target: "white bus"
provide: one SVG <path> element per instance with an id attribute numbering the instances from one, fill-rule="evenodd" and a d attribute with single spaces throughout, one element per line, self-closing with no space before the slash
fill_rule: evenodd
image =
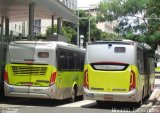
<path id="1" fill-rule="evenodd" d="M 104 101 L 112 101 L 131 102 L 135 102 L 141 104 L 142 104 L 144 98 L 151 93 L 152 90 L 154 85 L 154 59 L 150 58 L 148 55 L 147 51 L 143 45 L 139 43 L 133 41 L 127 40 L 123 40 L 121 41 L 107 41 L 91 42 L 87 44 L 86 56 L 85 57 L 84 78 L 84 99 L 94 100 L 98 100 L 97 101 L 98 104 Z"/>
<path id="2" fill-rule="evenodd" d="M 48 41 L 15 41 L 10 43 L 7 52 L 6 64 L 5 68 L 4 77 L 4 82 L 5 96 L 19 97 L 38 98 L 61 99 L 71 98 L 71 101 L 75 101 L 76 97 L 82 95 L 83 95 L 83 71 L 85 51 L 84 49 L 81 49 L 74 45 L 69 44 L 64 42 Z"/>

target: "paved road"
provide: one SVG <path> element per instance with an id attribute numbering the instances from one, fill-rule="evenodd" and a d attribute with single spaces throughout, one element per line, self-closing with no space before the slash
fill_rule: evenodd
<path id="1" fill-rule="evenodd" d="M 132 107 L 134 106 L 130 103 L 106 103 L 106 104 L 102 106 L 98 106 L 95 101 L 81 100 L 78 101 L 74 103 L 69 103 L 68 100 L 60 101 L 47 100 L 37 99 L 31 99 L 13 98 L 5 98 L 4 100 L 0 102 L 1 113 L 105 113 L 122 112 L 128 112 L 132 113 L 136 111 L 139 108 L 137 107 Z"/>

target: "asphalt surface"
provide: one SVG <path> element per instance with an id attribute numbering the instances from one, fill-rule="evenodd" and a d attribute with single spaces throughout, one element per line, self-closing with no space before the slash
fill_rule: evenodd
<path id="1" fill-rule="evenodd" d="M 61 101 L 57 100 L 39 99 L 18 98 L 5 97 L 1 96 L 0 97 L 0 113 L 111 113 L 115 112 L 119 113 L 121 112 L 136 113 L 134 112 L 141 113 L 151 112 L 154 113 L 160 113 L 160 95 L 156 95 L 159 94 L 160 94 L 160 91 L 155 90 L 155 92 L 153 92 L 150 98 L 145 100 L 144 104 L 141 107 L 131 103 L 113 102 L 106 102 L 102 105 L 97 105 L 95 101 L 83 100 L 82 96 L 78 98 L 77 102 L 73 103 L 70 103 L 69 100 L 65 100 Z M 155 98 L 156 96 L 156 100 Z"/>
<path id="2" fill-rule="evenodd" d="M 95 101 L 83 100 L 81 99 L 83 98 L 79 98 L 77 102 L 73 103 L 70 103 L 69 100 L 58 101 L 54 100 L 39 99 L 35 99 L 17 98 L 8 98 L 4 97 L 6 98 L 0 99 L 2 100 L 0 103 L 0 113 L 102 113 L 125 112 L 129 112 L 131 113 L 136 111 L 139 107 L 134 105 L 135 104 L 127 103 L 117 103 L 109 102 L 105 103 L 102 105 L 101 106 L 97 105 Z"/>

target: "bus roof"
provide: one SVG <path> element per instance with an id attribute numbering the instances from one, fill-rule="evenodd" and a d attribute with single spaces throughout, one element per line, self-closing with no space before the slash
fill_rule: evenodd
<path id="1" fill-rule="evenodd" d="M 121 44 L 130 45 L 131 44 L 138 43 L 131 40 L 112 40 L 110 41 L 101 41 L 89 42 L 88 45 L 95 44 L 105 44 L 106 42 L 106 44 L 110 43 Z"/>
<path id="2" fill-rule="evenodd" d="M 14 41 L 10 42 L 10 45 L 25 44 L 50 44 L 61 47 L 64 47 L 64 50 L 67 46 L 67 48 L 71 48 L 75 50 L 75 49 L 85 51 L 85 49 L 81 48 L 78 47 L 78 46 L 64 42 L 58 41 Z"/>
<path id="3" fill-rule="evenodd" d="M 108 43 L 115 44 L 119 44 L 128 45 L 132 45 L 136 44 L 140 47 L 142 47 L 146 49 L 146 50 L 150 50 L 151 48 L 148 44 L 144 43 L 141 43 L 130 40 L 124 39 L 120 40 L 116 40 L 106 41 L 101 41 L 89 42 L 88 45 L 97 44 L 110 44 Z"/>

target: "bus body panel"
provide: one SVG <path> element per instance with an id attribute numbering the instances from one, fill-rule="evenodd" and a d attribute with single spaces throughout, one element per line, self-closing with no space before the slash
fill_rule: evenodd
<path id="1" fill-rule="evenodd" d="M 77 96 L 82 95 L 83 93 L 83 69 L 80 69 L 80 67 L 83 63 L 84 59 L 83 55 L 80 54 L 84 54 L 85 50 L 77 48 L 76 46 L 70 45 L 66 43 L 60 42 L 46 42 L 22 41 L 18 41 L 16 42 L 11 42 L 8 49 L 7 56 L 7 60 L 6 62 L 7 64 L 5 68 L 5 76 L 7 75 L 8 76 L 7 80 L 4 80 L 5 97 L 6 96 L 18 97 L 37 98 L 62 99 L 70 98 L 71 96 L 73 87 L 77 86 Z M 69 51 L 70 53 L 74 52 L 78 53 L 77 61 L 78 61 L 76 65 L 78 65 L 77 69 L 67 70 L 60 70 L 58 66 L 59 66 L 59 59 L 57 58 L 61 58 L 58 53 L 59 48 L 64 50 L 65 51 Z"/>
<path id="2" fill-rule="evenodd" d="M 144 77 L 143 75 L 139 75 L 137 67 L 133 65 L 131 65 L 124 71 L 119 72 L 115 71 L 100 72 L 100 74 L 97 70 L 97 73 L 93 74 L 95 70 L 91 69 L 89 64 L 84 66 L 84 70 L 88 70 L 88 71 L 89 89 L 85 88 L 84 89 L 84 99 L 91 100 L 111 101 L 121 101 L 134 102 L 138 102 L 140 101 L 143 89 L 144 81 Z M 130 85 L 131 70 L 133 70 L 135 72 L 136 78 L 136 87 L 135 89 L 130 91 L 129 89 Z M 92 84 L 94 84 L 94 88 L 93 86 Z M 102 90 L 103 89 L 105 90 Z"/>
<path id="3" fill-rule="evenodd" d="M 153 60 L 153 59 L 148 58 L 146 54 L 145 53 L 143 46 L 135 42 L 131 41 L 103 41 L 101 42 L 94 42 L 88 43 L 87 48 L 85 59 L 84 74 L 85 78 L 84 83 L 84 99 L 94 100 L 107 101 L 121 101 L 134 102 L 138 102 L 148 95 L 151 91 L 154 83 Z M 147 62 L 152 62 L 152 64 L 148 63 L 148 65 Z"/>
<path id="4" fill-rule="evenodd" d="M 129 88 L 130 78 L 131 70 L 131 66 L 130 66 L 124 71 L 119 72 L 115 71 L 101 71 L 93 70 L 91 66 L 89 64 L 88 67 L 88 73 L 89 85 L 91 89 L 91 91 L 104 92 L 128 92 Z"/>
<path id="5" fill-rule="evenodd" d="M 87 47 L 86 55 L 85 59 L 85 63 L 91 64 L 89 63 L 104 62 L 112 62 L 131 64 L 135 65 L 137 64 L 135 58 L 136 60 L 136 55 L 137 54 L 133 55 L 133 51 L 135 54 L 136 52 L 135 46 L 137 45 L 121 44 L 116 44 L 108 43 L 104 44 L 106 43 L 102 44 L 104 43 L 100 44 L 88 44 Z M 122 51 L 119 50 L 123 49 L 122 50 Z"/>
<path id="6" fill-rule="evenodd" d="M 56 45 L 55 44 L 47 43 L 18 43 L 18 44 L 13 42 L 13 43 L 10 44 L 8 48 L 8 54 L 9 58 L 7 59 L 7 63 L 11 63 L 9 62 L 16 63 L 33 64 L 48 64 L 55 65 L 55 63 L 53 59 L 55 59 L 55 53 L 54 55 Z M 45 55 L 41 53 L 47 53 L 48 56 L 43 56 Z"/>
<path id="7" fill-rule="evenodd" d="M 60 97 L 59 98 L 60 94 L 59 96 L 57 91 L 56 93 L 56 89 L 55 85 L 53 85 L 49 87 L 38 87 L 24 86 L 20 86 L 10 85 L 5 82 L 4 81 L 5 88 L 4 86 L 5 96 L 14 97 L 20 97 L 35 98 L 42 98 L 53 99 L 57 99 L 55 98 L 59 99 Z"/>
<path id="8" fill-rule="evenodd" d="M 45 86 L 49 86 L 50 78 L 51 74 L 54 72 L 56 72 L 56 70 L 53 66 L 49 65 L 35 65 L 19 64 L 7 64 L 6 67 L 6 73 L 7 71 L 9 76 L 10 75 L 9 77 L 8 75 L 9 83 L 10 85 L 23 86 L 40 86 L 44 87 Z"/>

